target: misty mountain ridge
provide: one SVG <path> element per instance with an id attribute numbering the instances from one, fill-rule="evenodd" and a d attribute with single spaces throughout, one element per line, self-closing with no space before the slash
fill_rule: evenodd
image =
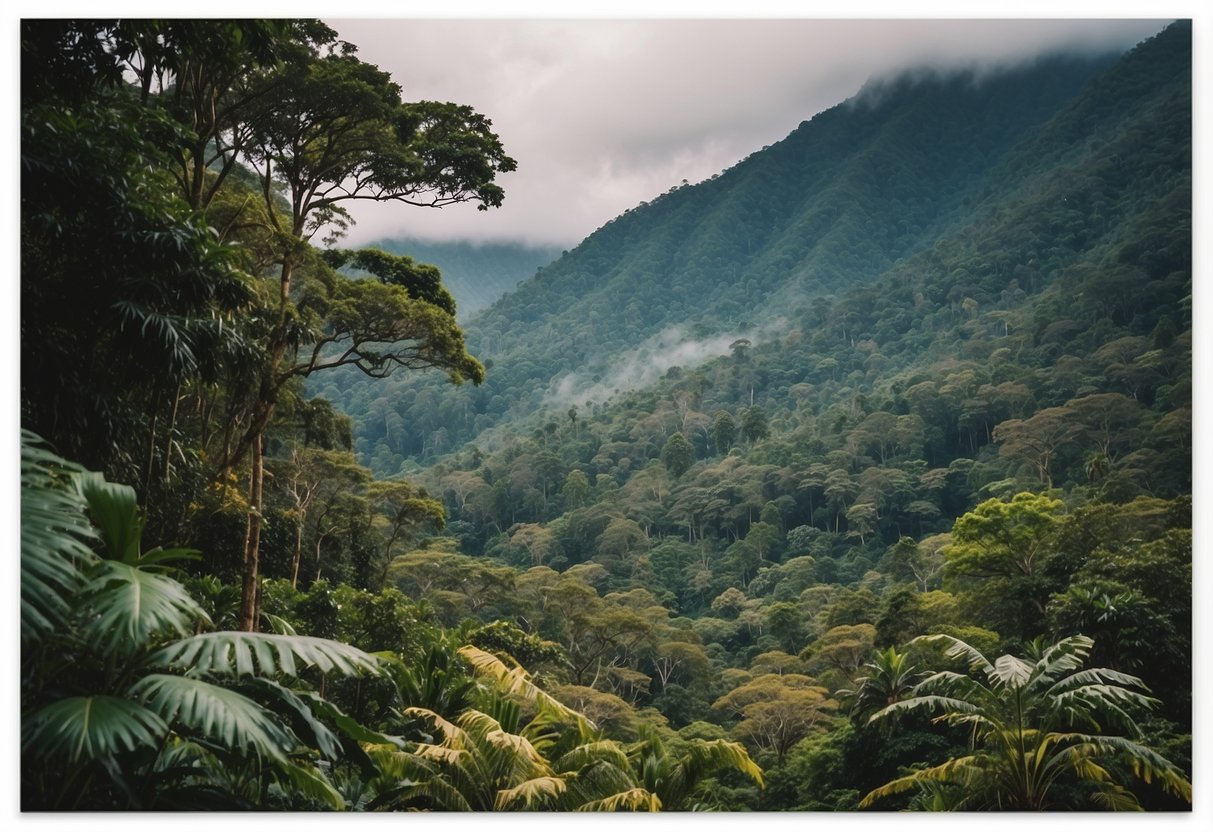
<path id="1" fill-rule="evenodd" d="M 1123 56 L 1052 56 L 995 74 L 913 72 L 871 82 L 854 97 L 802 123 L 787 136 L 698 185 L 678 187 L 615 218 L 466 323 L 469 348 L 491 368 L 484 386 L 452 389 L 436 378 L 394 377 L 372 392 L 354 377 L 332 378 L 320 392 L 356 415 L 381 398 L 401 417 L 390 442 L 359 427 L 358 450 L 379 470 L 391 472 L 408 457 L 428 459 L 473 441 L 488 446 L 488 428 L 533 423 L 548 408 L 600 406 L 614 395 L 651 381 L 653 372 L 620 374 L 639 354 L 655 367 L 681 366 L 653 357 L 653 348 L 678 349 L 669 336 L 713 346 L 710 351 L 686 350 L 697 361 L 724 355 L 735 338 L 763 341 L 775 320 L 810 320 L 814 309 L 897 272 L 913 280 L 909 262 L 981 245 L 983 230 L 998 227 L 1018 240 L 984 256 L 990 275 L 954 274 L 955 291 L 975 282 L 1007 287 L 1015 269 L 1049 273 L 1081 258 L 1108 239 L 1127 236 L 1155 173 L 1134 171 L 1126 157 L 1184 93 L 1183 41 L 1191 30 L 1174 26 Z M 1072 210 L 1100 221 L 1067 237 L 1039 221 L 1070 200 Z M 1073 195 L 1056 192 L 1062 182 L 1074 185 Z"/>
<path id="2" fill-rule="evenodd" d="M 437 266 L 441 270 L 443 284 L 455 298 L 459 320 L 464 321 L 487 307 L 534 274 L 537 269 L 560 256 L 561 249 L 553 246 L 538 246 L 517 242 L 485 242 L 469 240 L 437 241 L 398 236 L 393 236 L 370 243 L 368 247 L 380 248 L 391 253 L 410 256 L 416 261 Z"/>

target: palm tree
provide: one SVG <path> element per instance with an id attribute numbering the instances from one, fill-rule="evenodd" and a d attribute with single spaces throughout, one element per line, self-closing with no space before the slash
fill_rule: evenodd
<path id="1" fill-rule="evenodd" d="M 1111 764 L 1121 763 L 1147 784 L 1157 779 L 1165 790 L 1191 802 L 1191 784 L 1176 766 L 1137 740 L 1142 735 L 1130 712 L 1156 705 L 1138 678 L 1105 668 L 1082 669 L 1094 641 L 1078 634 L 1048 646 L 1035 642 L 1027 659 L 1004 655 L 991 662 L 972 646 L 947 635 L 932 635 L 914 640 L 948 644 L 947 657 L 964 659 L 976 677 L 942 669 L 915 685 L 910 697 L 888 705 L 870 717 L 873 722 L 920 709 L 939 713 L 935 721 L 971 729 L 973 753 L 935 766 L 919 769 L 868 793 L 859 804 L 862 809 L 889 795 L 923 787 L 932 799 L 931 806 L 958 809 L 999 809 L 1032 810 L 1067 807 L 1058 804 L 1059 785 L 1068 784 L 1088 791 L 1092 805 L 1116 809 L 1141 808 L 1133 794 L 1116 781 Z M 938 788 L 941 784 L 960 788 L 945 797 Z"/>
<path id="2" fill-rule="evenodd" d="M 370 751 L 382 774 L 373 785 L 381 792 L 373 808 L 429 808 L 463 811 L 487 810 L 648 811 L 687 809 L 703 780 L 723 769 L 739 770 L 762 785 L 762 773 L 739 743 L 693 740 L 673 754 L 654 731 L 629 749 L 602 734 L 585 716 L 564 705 L 534 684 L 523 667 L 509 667 L 491 653 L 467 645 L 458 652 L 490 686 L 481 708 L 467 708 L 453 722 L 426 708 L 407 708 L 405 714 L 423 720 L 435 739 L 402 749 L 382 745 Z M 523 706 L 531 717 L 522 721 Z"/>
<path id="3" fill-rule="evenodd" d="M 875 651 L 872 660 L 862 666 L 868 672 L 855 680 L 858 684 L 854 690 L 840 690 L 838 696 L 852 699 L 851 712 L 853 717 L 867 717 L 876 712 L 895 704 L 910 695 L 916 683 L 926 675 L 910 662 L 908 653 L 900 653 L 891 645 L 888 649 Z M 891 718 L 884 723 L 891 726 Z"/>
<path id="4" fill-rule="evenodd" d="M 198 631 L 210 622 L 202 608 L 169 573 L 169 562 L 194 554 L 185 550 L 141 550 L 142 523 L 133 490 L 85 472 L 45 449 L 36 435 L 22 432 L 22 767 L 23 809 L 220 808 L 340 808 L 345 803 L 317 763 L 341 761 L 349 746 L 349 732 L 372 735 L 298 684 L 302 672 L 379 673 L 379 660 L 346 644 L 301 636 Z M 346 726 L 336 732 L 326 722 Z"/>
<path id="5" fill-rule="evenodd" d="M 616 742 L 602 738 L 587 719 L 536 687 L 523 667 L 510 668 L 494 655 L 467 645 L 458 651 L 490 688 L 482 693 L 481 709 L 467 707 L 452 722 L 428 707 L 406 707 L 403 716 L 421 720 L 432 739 L 403 749 L 383 744 L 372 747 L 370 752 L 381 773 L 372 785 L 379 793 L 371 808 L 422 808 L 463 811 L 554 809 L 575 810 L 659 808 L 654 798 L 634 783 L 625 750 Z M 521 704 L 525 704 L 531 717 L 523 722 Z"/>
<path id="6" fill-rule="evenodd" d="M 665 811 L 684 811 L 702 806 L 702 787 L 707 780 L 723 770 L 733 770 L 748 776 L 760 787 L 765 786 L 761 768 L 753 762 L 742 744 L 721 739 L 707 740 L 697 738 L 681 743 L 677 749 L 670 747 L 654 729 L 644 729 L 642 741 L 631 748 L 629 759 L 643 788 L 657 797 L 661 809 Z"/>

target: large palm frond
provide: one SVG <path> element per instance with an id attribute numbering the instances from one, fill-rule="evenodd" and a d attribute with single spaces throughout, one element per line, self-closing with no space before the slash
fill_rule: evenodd
<path id="1" fill-rule="evenodd" d="M 376 674 L 380 669 L 380 662 L 376 657 L 350 645 L 331 640 L 313 637 L 224 631 L 201 634 L 178 640 L 157 650 L 149 658 L 149 662 L 159 667 L 220 676 L 259 675 L 272 676 L 279 673 L 297 677 L 301 669 L 311 667 L 323 673 L 335 671 L 343 675 Z"/>
<path id="2" fill-rule="evenodd" d="M 645 789 L 638 787 L 603 798 L 585 803 L 576 807 L 576 811 L 593 812 L 604 811 L 608 812 L 619 811 L 645 811 L 654 812 L 661 811 L 662 805 L 659 797 Z"/>
<path id="3" fill-rule="evenodd" d="M 493 681 L 504 694 L 519 696 L 539 708 L 540 712 L 583 726 L 590 732 L 594 729 L 593 723 L 582 714 L 560 702 L 534 684 L 528 672 L 520 666 L 509 668 L 493 654 L 467 644 L 458 651 L 468 662 L 476 673 Z"/>
<path id="4" fill-rule="evenodd" d="M 21 435 L 21 639 L 23 647 L 31 644 L 63 626 L 72 610 L 71 600 L 84 584 L 83 568 L 97 559 L 88 544 L 98 537 L 84 512 L 85 502 L 79 492 L 69 487 L 65 477 L 82 472 L 80 467 L 69 463 L 47 449 L 39 436 L 23 429 Z"/>
<path id="5" fill-rule="evenodd" d="M 265 709 L 240 693 L 197 679 L 165 674 L 149 674 L 130 687 L 131 696 L 161 717 L 165 722 L 218 743 L 227 748 L 238 749 L 281 763 L 285 762 L 286 754 L 299 744 L 298 739 Z"/>
<path id="6" fill-rule="evenodd" d="M 24 722 L 22 733 L 22 753 L 45 759 L 59 759 L 74 764 L 83 760 L 103 759 L 141 748 L 155 748 L 168 732 L 168 725 L 155 711 L 130 700 L 112 696 L 87 696 L 61 699 L 39 710 Z"/>
<path id="7" fill-rule="evenodd" d="M 866 806 L 885 796 L 902 792 L 927 782 L 954 783 L 967 793 L 965 806 L 1026 809 L 1047 808 L 1054 785 L 1062 779 L 1087 785 L 1092 802 L 1117 809 L 1135 806 L 1136 800 L 1114 777 L 1111 762 L 1125 763 L 1136 777 L 1146 783 L 1157 780 L 1165 790 L 1190 802 L 1192 786 L 1179 768 L 1136 739 L 1141 734 L 1134 717 L 1157 704 L 1137 677 L 1104 668 L 1082 669 L 1094 643 L 1091 638 L 1077 634 L 1051 645 L 1031 645 L 1028 657 L 1002 656 L 992 663 L 973 648 L 950 636 L 922 637 L 927 641 L 945 642 L 948 657 L 965 659 L 977 679 L 949 671 L 939 671 L 916 685 L 910 698 L 890 705 L 872 716 L 873 722 L 907 711 L 924 710 L 939 713 L 935 720 L 971 728 L 975 753 L 903 776 L 869 793 L 859 805 Z"/>
<path id="8" fill-rule="evenodd" d="M 155 634 L 186 635 L 194 630 L 195 622 L 208 620 L 203 610 L 180 583 L 168 577 L 123 562 L 104 560 L 90 571 L 88 584 L 80 599 L 80 608 L 84 622 L 83 632 L 88 643 L 103 655 L 120 655 L 141 649 L 152 643 Z"/>

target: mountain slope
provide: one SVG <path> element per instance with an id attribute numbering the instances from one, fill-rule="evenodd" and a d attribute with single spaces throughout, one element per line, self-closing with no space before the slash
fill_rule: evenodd
<path id="1" fill-rule="evenodd" d="M 496 425 L 585 404 L 589 389 L 598 403 L 649 378 L 629 379 L 619 368 L 690 365 L 726 352 L 733 339 L 745 335 L 758 342 L 789 329 L 789 319 L 810 319 L 827 297 L 899 272 L 905 303 L 957 304 L 968 296 L 975 302 L 1002 291 L 1017 270 L 1034 274 L 1063 267 L 1105 239 L 1131 236 L 1142 219 L 1133 210 L 1174 186 L 1152 168 L 1175 164 L 1159 142 L 1183 143 L 1185 76 L 1183 41 L 1191 33 L 1174 28 L 1120 59 L 1054 58 L 981 80 L 965 75 L 899 79 L 867 87 L 860 95 L 804 123 L 785 140 L 754 154 L 708 182 L 672 191 L 615 219 L 467 324 L 470 349 L 490 364 L 489 380 L 479 389 L 452 390 L 435 380 L 393 379 L 382 389 L 335 379 L 323 392 L 351 413 L 394 412 L 360 430 L 359 448 L 379 470 L 395 471 L 406 457 L 447 453 Z M 951 284 L 928 287 L 932 296 L 917 298 L 905 288 L 906 276 L 938 252 L 957 245 L 974 248 L 971 276 L 953 275 Z M 868 292 L 842 318 L 871 326 L 874 303 L 888 299 Z M 907 312 L 893 309 L 879 324 L 881 331 L 902 326 Z"/>

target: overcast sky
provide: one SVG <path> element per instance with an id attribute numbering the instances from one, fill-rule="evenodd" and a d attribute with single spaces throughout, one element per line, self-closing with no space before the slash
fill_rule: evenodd
<path id="1" fill-rule="evenodd" d="M 360 57 L 390 72 L 409 100 L 447 100 L 471 105 L 490 118 L 519 170 L 500 177 L 507 194 L 503 208 L 481 213 L 466 205 L 436 210 L 377 204 L 353 205 L 357 225 L 348 240 L 356 244 L 393 235 L 446 239 L 518 239 L 571 247 L 612 217 L 686 179 L 693 184 L 722 170 L 755 150 L 783 138 L 802 121 L 854 94 L 867 79 L 914 66 L 1002 66 L 1059 50 L 1096 51 L 1127 48 L 1162 29 L 1164 20 L 536 20 L 329 19 L 325 20 L 358 48 Z"/>

